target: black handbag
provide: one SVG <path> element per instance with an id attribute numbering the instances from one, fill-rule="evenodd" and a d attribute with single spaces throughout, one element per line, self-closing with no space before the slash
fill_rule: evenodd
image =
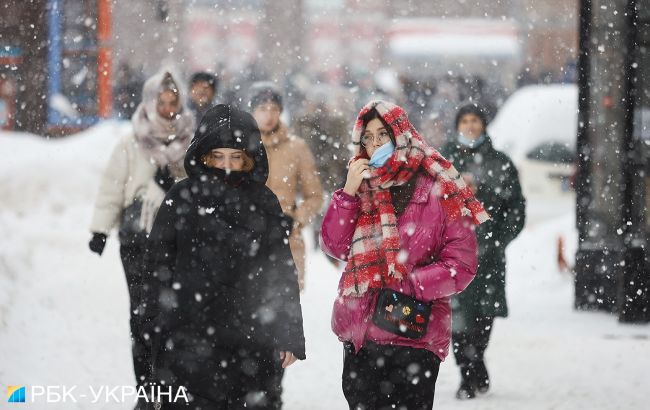
<path id="1" fill-rule="evenodd" d="M 426 334 L 431 312 L 431 304 L 423 302 L 407 295 L 388 288 L 382 288 L 378 294 L 376 306 L 373 315 L 372 320 L 375 325 L 381 329 L 397 335 L 412 339 L 418 339 L 422 337 Z"/>
<path id="2" fill-rule="evenodd" d="M 121 244 L 127 244 L 138 243 L 146 238 L 145 230 L 141 228 L 140 221 L 142 210 L 142 200 L 136 199 L 133 203 L 125 208 L 122 212 L 120 224 L 118 232 L 118 236 Z"/>

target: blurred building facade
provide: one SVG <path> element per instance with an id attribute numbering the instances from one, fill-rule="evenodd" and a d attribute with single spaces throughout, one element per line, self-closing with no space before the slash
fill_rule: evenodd
<path id="1" fill-rule="evenodd" d="M 354 84 L 382 69 L 391 69 L 412 76 L 437 76 L 464 71 L 492 79 L 496 78 L 508 88 L 549 77 L 549 82 L 571 77 L 571 68 L 577 52 L 577 0 L 505 0 L 486 2 L 441 0 L 436 2 L 408 0 L 243 0 L 236 2 L 225 0 L 28 0 L 22 1 L 0 0 L 0 78 L 0 100 L 0 121 L 4 126 L 41 132 L 49 127 L 74 123 L 82 127 L 111 114 L 127 119 L 139 97 L 137 91 L 143 80 L 164 65 L 174 65 L 187 75 L 196 70 L 214 70 L 225 82 L 237 83 L 240 90 L 246 86 L 234 76 L 250 81 L 265 78 L 273 78 L 286 84 L 286 79 L 304 73 L 317 82 Z M 105 102 L 112 95 L 104 89 L 107 81 L 114 90 L 115 108 L 112 112 Z M 102 4 L 109 5 L 109 20 L 100 25 Z M 439 46 L 451 38 L 459 43 L 455 50 Z M 472 43 L 475 48 L 463 48 Z"/>
<path id="2" fill-rule="evenodd" d="M 47 104 L 44 97 L 47 87 L 47 25 L 46 0 L 28 0 L 21 2 L 2 0 L 0 4 L 0 129 L 22 129 L 38 133 L 42 132 L 46 121 Z"/>
<path id="3" fill-rule="evenodd" d="M 433 2 L 417 0 L 368 0 L 360 2 L 351 0 L 282 0 L 273 2 L 260 0 L 244 1 L 235 8 L 200 0 L 189 0 L 185 25 L 187 29 L 185 35 L 191 66 L 210 68 L 221 65 L 230 65 L 233 70 L 242 65 L 242 60 L 249 62 L 268 57 L 270 68 L 275 77 L 296 67 L 302 67 L 325 78 L 340 78 L 350 74 L 373 71 L 381 66 L 391 66 L 390 44 L 395 25 L 405 22 L 409 25 L 428 27 L 429 34 L 436 30 L 449 30 L 443 23 L 479 26 L 490 35 L 502 30 L 515 32 L 520 51 L 516 57 L 523 83 L 537 81 L 555 82 L 573 79 L 577 54 L 578 24 L 577 0 L 502 0 L 495 2 L 484 2 L 445 0 Z M 511 58 L 505 70 L 513 70 L 515 58 Z M 230 52 L 238 46 L 239 54 Z M 498 53 L 496 60 L 504 56 Z"/>
<path id="4" fill-rule="evenodd" d="M 112 44 L 114 65 L 124 63 L 149 75 L 157 71 L 161 65 L 170 64 L 182 68 L 187 58 L 187 49 L 186 40 L 183 36 L 186 21 L 187 5 L 185 0 L 113 0 L 113 31 Z"/>
<path id="5" fill-rule="evenodd" d="M 113 72 L 116 67 L 131 67 L 133 72 L 150 74 L 159 69 L 162 64 L 182 65 L 185 60 L 182 27 L 186 3 L 182 0 L 163 0 L 154 2 L 145 0 L 29 0 L 23 1 L 1 0 L 0 6 L 0 127 L 53 135 L 69 133 L 86 127 L 103 118 L 113 116 Z"/>
<path id="6" fill-rule="evenodd" d="M 414 0 L 396 0 L 385 3 L 377 0 L 375 5 L 386 7 L 388 15 L 395 17 L 418 17 L 427 16 L 451 19 L 468 18 L 513 20 L 519 25 L 520 39 L 524 53 L 523 70 L 533 77 L 547 76 L 564 77 L 567 64 L 576 63 L 578 52 L 578 29 L 579 17 L 578 0 L 504 0 L 492 1 L 456 0 L 441 0 L 433 2 Z"/>
<path id="7" fill-rule="evenodd" d="M 4 0 L 0 4 L 0 48 L 9 55 L 0 58 L 0 81 L 3 91 L 0 96 L 8 120 L 2 120 L 5 128 L 29 131 L 34 133 L 53 135 L 70 132 L 86 127 L 99 119 L 110 115 L 112 102 L 111 87 L 110 34 L 111 28 L 109 0 L 28 0 L 21 2 Z"/>

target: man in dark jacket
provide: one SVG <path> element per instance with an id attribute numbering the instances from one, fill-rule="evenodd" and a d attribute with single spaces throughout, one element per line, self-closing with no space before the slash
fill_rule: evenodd
<path id="1" fill-rule="evenodd" d="M 304 113 L 294 124 L 294 133 L 302 137 L 307 143 L 316 160 L 316 165 L 322 186 L 325 193 L 324 197 L 329 198 L 334 191 L 343 185 L 347 173 L 347 163 L 349 159 L 342 153 L 342 149 L 350 140 L 349 135 L 350 131 L 347 119 L 333 111 L 328 104 L 323 101 L 307 101 Z M 314 238 L 314 247 L 319 248 L 320 227 L 323 219 L 323 212 L 319 212 L 314 218 L 313 228 Z M 333 258 L 332 262 L 337 263 Z"/>
<path id="2" fill-rule="evenodd" d="M 505 251 L 507 246 L 522 231 L 525 221 L 525 199 L 522 194 L 517 170 L 508 156 L 493 147 L 490 137 L 485 133 L 487 122 L 485 110 L 473 103 L 459 109 L 456 118 L 457 137 L 447 143 L 441 152 L 456 166 L 491 216 L 491 220 L 477 227 L 477 236 L 479 248 L 479 264 L 476 278 L 464 291 L 452 300 L 453 318 L 452 338 L 456 360 L 461 369 L 461 385 L 457 393 L 459 399 L 474 398 L 477 392 L 486 392 L 489 388 L 489 378 L 484 359 L 484 353 L 488 345 L 494 317 L 506 317 L 508 312 L 505 291 L 505 278 L 506 268 Z"/>
<path id="3" fill-rule="evenodd" d="M 217 78 L 214 74 L 207 72 L 196 72 L 190 77 L 189 92 L 190 96 L 189 107 L 194 112 L 197 122 L 200 121 L 202 116 L 213 106 L 218 86 L 218 82 Z"/>
<path id="4" fill-rule="evenodd" d="M 141 313 L 143 320 L 142 329 L 152 341 L 152 381 L 186 388 L 194 408 L 207 409 L 252 408 L 275 409 L 281 406 L 281 380 L 283 369 L 296 359 L 305 359 L 305 351 L 301 309 L 295 268 L 287 240 L 292 221 L 282 213 L 278 199 L 265 185 L 268 174 L 268 163 L 257 126 L 251 115 L 226 105 L 217 105 L 204 115 L 186 155 L 185 168 L 189 178 L 175 184 L 165 197 L 154 223 L 145 257 L 146 277 Z M 207 159 L 224 147 L 250 159 L 250 170 L 212 168 Z M 163 409 L 175 408 L 174 403 L 164 403 Z"/>

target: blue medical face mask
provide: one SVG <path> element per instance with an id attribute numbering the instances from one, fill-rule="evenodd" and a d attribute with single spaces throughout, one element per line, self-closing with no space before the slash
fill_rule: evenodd
<path id="1" fill-rule="evenodd" d="M 378 148 L 373 154 L 369 161 L 369 166 L 376 168 L 382 167 L 392 155 L 395 149 L 395 147 L 391 140 Z"/>
<path id="2" fill-rule="evenodd" d="M 459 143 L 463 145 L 464 146 L 471 148 L 475 148 L 479 146 L 484 142 L 486 138 L 486 134 L 482 134 L 475 140 L 470 139 L 464 136 L 463 134 L 459 133 L 457 138 Z"/>

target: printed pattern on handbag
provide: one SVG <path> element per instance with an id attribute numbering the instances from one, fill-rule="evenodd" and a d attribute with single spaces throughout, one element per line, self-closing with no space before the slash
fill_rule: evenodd
<path id="1" fill-rule="evenodd" d="M 420 301 L 412 297 L 391 289 L 384 288 L 380 290 L 377 298 L 377 302 L 372 319 L 374 324 L 381 329 L 397 335 L 413 339 L 417 339 L 422 337 L 426 334 L 431 312 L 431 308 L 430 304 Z"/>

